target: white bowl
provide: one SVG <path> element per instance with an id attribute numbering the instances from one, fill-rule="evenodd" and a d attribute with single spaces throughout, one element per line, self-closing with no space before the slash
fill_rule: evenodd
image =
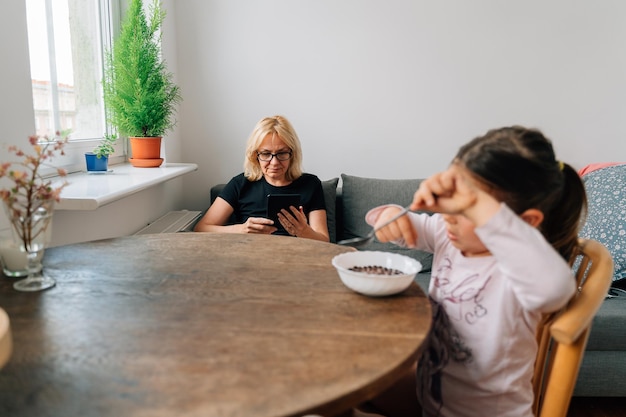
<path id="1" fill-rule="evenodd" d="M 336 269 L 343 284 L 354 291 L 368 296 L 383 296 L 395 294 L 403 291 L 409 287 L 415 276 L 422 268 L 421 263 L 411 257 L 393 253 L 377 251 L 357 251 L 343 253 L 332 258 L 332 264 Z M 385 275 L 349 270 L 355 267 L 377 266 L 400 271 L 403 274 Z"/>

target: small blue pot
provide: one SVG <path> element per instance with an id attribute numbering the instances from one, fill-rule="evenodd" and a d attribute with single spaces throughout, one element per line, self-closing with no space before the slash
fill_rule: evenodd
<path id="1" fill-rule="evenodd" d="M 89 152 L 85 154 L 87 171 L 108 171 L 108 156 L 103 156 L 100 158 L 97 157 L 95 153 Z"/>

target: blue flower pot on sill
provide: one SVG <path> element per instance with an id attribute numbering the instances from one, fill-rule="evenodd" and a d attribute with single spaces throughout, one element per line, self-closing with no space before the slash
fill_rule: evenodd
<path id="1" fill-rule="evenodd" d="M 93 171 L 99 172 L 104 171 L 105 173 L 108 169 L 108 156 L 103 156 L 100 158 L 97 157 L 95 153 L 87 152 L 89 153 L 85 153 L 86 163 L 88 173 L 89 172 L 95 172 Z"/>

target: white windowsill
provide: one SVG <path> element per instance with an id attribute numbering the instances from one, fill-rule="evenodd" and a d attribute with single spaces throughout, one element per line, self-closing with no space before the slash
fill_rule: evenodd
<path id="1" fill-rule="evenodd" d="M 136 168 L 127 163 L 111 165 L 109 172 L 100 174 L 89 174 L 85 172 L 72 173 L 54 183 L 53 187 L 65 180 L 69 184 L 62 190 L 60 202 L 55 205 L 55 210 L 93 210 L 148 188 L 197 170 L 197 164 L 189 163 L 169 163 L 157 168 Z"/>

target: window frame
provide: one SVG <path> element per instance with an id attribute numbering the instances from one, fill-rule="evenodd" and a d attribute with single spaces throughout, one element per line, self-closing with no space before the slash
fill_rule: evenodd
<path id="1" fill-rule="evenodd" d="M 126 0 L 96 0 L 100 18 L 98 30 L 101 44 L 100 69 L 102 75 L 104 68 L 104 54 L 111 49 L 114 37 L 119 34 L 122 20 L 122 12 L 127 4 Z M 65 155 L 58 155 L 49 162 L 49 167 L 42 172 L 46 176 L 55 176 L 59 167 L 70 173 L 85 171 L 85 160 L 84 153 L 92 151 L 102 140 L 104 136 L 93 137 L 94 138 L 71 139 L 64 148 Z M 109 157 L 109 164 L 113 165 L 125 162 L 128 148 L 125 138 L 119 138 L 115 146 L 116 152 Z M 104 125 L 106 134 L 116 133 L 114 128 L 105 120 Z M 34 130 L 36 128 L 37 120 L 35 111 L 34 101 L 32 108 L 33 115 L 32 120 Z"/>

